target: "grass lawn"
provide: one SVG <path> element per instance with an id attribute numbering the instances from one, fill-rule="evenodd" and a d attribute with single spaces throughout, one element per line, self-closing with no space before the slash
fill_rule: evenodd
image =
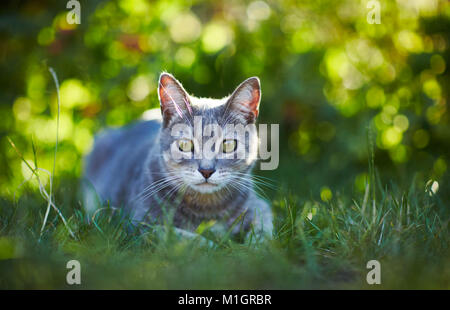
<path id="1" fill-rule="evenodd" d="M 71 288 L 100 289 L 301 289 L 321 288 L 342 289 L 360 288 L 367 289 L 450 289 L 449 209 L 439 197 L 414 186 L 405 191 L 377 182 L 377 186 L 367 186 L 365 193 L 359 195 L 337 194 L 327 202 L 301 198 L 282 188 L 274 196 L 272 203 L 276 217 L 274 239 L 258 243 L 251 241 L 239 243 L 208 234 L 208 228 L 203 227 L 202 234 L 215 240 L 211 245 L 201 245 L 197 240 L 179 240 L 169 231 L 162 235 L 150 231 L 137 235 L 127 230 L 127 219 L 118 212 L 106 207 L 97 213 L 94 220 L 88 221 L 77 195 L 77 180 L 63 179 L 56 185 L 55 200 L 76 238 L 72 237 L 57 214 L 52 209 L 41 238 L 40 233 L 47 204 L 31 185 L 16 203 L 3 198 L 0 205 L 0 289 L 67 289 Z M 66 285 L 66 263 L 74 258 L 81 263 L 81 286 Z M 377 259 L 381 264 L 381 285 L 367 285 L 367 261 Z"/>

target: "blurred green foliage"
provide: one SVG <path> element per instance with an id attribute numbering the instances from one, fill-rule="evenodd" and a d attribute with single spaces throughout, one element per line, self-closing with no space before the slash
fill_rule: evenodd
<path id="1" fill-rule="evenodd" d="M 95 133 L 102 127 L 124 125 L 139 117 L 147 109 L 158 106 L 156 91 L 158 74 L 164 70 L 173 73 L 189 91 L 198 96 L 223 97 L 245 78 L 256 75 L 262 80 L 261 122 L 281 124 L 281 164 L 277 171 L 268 173 L 303 193 L 316 190 L 324 201 L 331 199 L 335 185 L 350 185 L 364 192 L 371 147 L 374 151 L 376 165 L 385 176 L 408 179 L 412 170 L 425 182 L 429 179 L 440 181 L 448 167 L 450 143 L 449 92 L 450 3 L 444 0 L 381 1 L 381 24 L 369 24 L 367 1 L 292 1 L 149 1 L 143 0 L 81 1 L 81 25 L 69 25 L 66 20 L 66 1 L 30 1 L 6 1 L 0 14 L 0 170 L 0 195 L 12 197 L 31 174 L 4 137 L 9 136 L 28 160 L 33 161 L 32 140 L 37 147 L 38 166 L 51 171 L 56 128 L 56 92 L 48 67 L 54 68 L 60 78 L 61 102 L 60 144 L 57 156 L 56 176 L 76 177 L 80 175 L 82 156 L 90 150 Z"/>

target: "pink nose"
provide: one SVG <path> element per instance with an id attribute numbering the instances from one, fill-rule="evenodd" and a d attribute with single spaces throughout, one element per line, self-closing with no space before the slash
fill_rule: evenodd
<path id="1" fill-rule="evenodd" d="M 199 172 L 206 178 L 204 179 L 208 179 L 215 171 L 215 169 L 199 169 Z"/>

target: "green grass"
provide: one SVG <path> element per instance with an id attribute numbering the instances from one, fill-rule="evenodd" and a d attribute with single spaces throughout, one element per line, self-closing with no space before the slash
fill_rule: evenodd
<path id="1" fill-rule="evenodd" d="M 51 211 L 41 238 L 40 232 L 48 203 L 30 187 L 16 203 L 8 199 L 0 199 L 0 289 L 23 289 L 85 288 L 94 289 L 235 289 L 364 288 L 369 289 L 450 288 L 449 209 L 437 194 L 432 196 L 414 185 L 406 192 L 391 186 L 368 186 L 364 195 L 337 194 L 328 202 L 302 199 L 281 188 L 273 200 L 273 209 L 276 215 L 274 239 L 257 244 L 252 242 L 239 243 L 228 240 L 208 246 L 199 244 L 194 240 L 178 240 L 169 233 L 161 236 L 151 232 L 136 234 L 127 229 L 127 219 L 118 212 L 107 208 L 97 213 L 94 221 L 88 221 L 77 195 L 77 180 L 65 179 L 55 186 L 55 200 L 76 238 L 72 237 L 56 212 Z M 78 286 L 66 285 L 66 262 L 72 259 L 80 260 L 82 270 L 82 284 Z M 382 285 L 369 286 L 366 282 L 366 264 L 371 258 L 381 262 Z"/>

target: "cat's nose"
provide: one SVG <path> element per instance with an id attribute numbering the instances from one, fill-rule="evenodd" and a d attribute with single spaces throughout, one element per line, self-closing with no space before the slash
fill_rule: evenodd
<path id="1" fill-rule="evenodd" d="M 204 179 L 208 179 L 215 171 L 215 169 L 204 169 L 200 168 L 198 169 L 201 174 L 206 178 Z"/>

